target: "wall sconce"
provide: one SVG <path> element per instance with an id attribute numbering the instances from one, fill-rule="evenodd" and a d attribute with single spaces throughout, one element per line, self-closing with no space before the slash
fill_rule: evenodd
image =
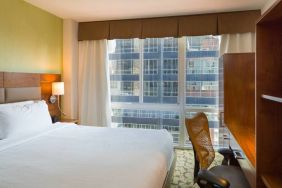
<path id="1" fill-rule="evenodd" d="M 63 95 L 64 95 L 64 82 L 53 82 L 52 85 L 52 96 L 50 97 L 50 101 L 53 105 L 58 99 L 58 108 L 61 113 L 65 116 L 66 114 L 63 112 L 62 111 L 60 107 L 60 96 Z"/>

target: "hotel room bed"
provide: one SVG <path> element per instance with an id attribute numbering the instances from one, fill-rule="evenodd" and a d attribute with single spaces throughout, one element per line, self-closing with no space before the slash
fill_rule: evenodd
<path id="1" fill-rule="evenodd" d="M 45 87 L 52 82 L 40 82 L 42 75 L 37 74 L 15 73 L 4 73 L 0 79 L 0 188 L 95 188 L 160 188 L 165 186 L 166 178 L 169 178 L 168 174 L 171 170 L 173 158 L 173 140 L 171 135 L 165 130 L 116 129 L 112 128 L 103 128 L 61 123 L 52 124 L 46 101 L 37 101 L 43 98 L 48 99 L 49 94 L 40 92 L 47 90 L 39 86 L 43 84 Z M 25 100 L 37 100 L 35 101 L 27 101 Z M 17 101 L 25 101 L 20 103 Z"/>
<path id="2" fill-rule="evenodd" d="M 61 188 L 91 188 L 158 188 L 162 187 L 173 159 L 172 138 L 170 134 L 165 130 L 116 129 L 81 126 L 59 123 L 57 123 L 35 134 L 14 139 L 5 139 L 0 141 L 0 187 L 11 188 L 48 188 L 52 187 Z"/>

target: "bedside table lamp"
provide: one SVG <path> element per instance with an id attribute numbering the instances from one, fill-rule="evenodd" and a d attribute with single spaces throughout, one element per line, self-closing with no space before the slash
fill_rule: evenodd
<path id="1" fill-rule="evenodd" d="M 61 113 L 65 116 L 66 114 L 63 112 L 62 111 L 60 107 L 60 95 L 64 95 L 64 82 L 53 82 L 52 85 L 52 96 L 50 97 L 50 101 L 53 105 L 58 99 L 58 108 Z"/>

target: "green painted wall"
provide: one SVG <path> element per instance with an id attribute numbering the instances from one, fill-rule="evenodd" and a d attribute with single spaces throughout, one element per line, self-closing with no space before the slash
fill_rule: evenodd
<path id="1" fill-rule="evenodd" d="M 0 71 L 15 72 L 46 73 L 61 73 L 62 65 L 62 38 L 63 20 L 47 12 L 33 6 L 21 0 L 0 0 Z"/>

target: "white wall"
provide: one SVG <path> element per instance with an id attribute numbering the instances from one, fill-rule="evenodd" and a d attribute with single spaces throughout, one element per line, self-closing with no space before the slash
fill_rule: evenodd
<path id="1" fill-rule="evenodd" d="M 63 108 L 65 113 L 68 118 L 78 118 L 77 105 L 77 95 L 76 95 L 78 80 L 77 82 L 78 56 L 78 23 L 72 20 L 68 19 L 63 21 L 63 80 L 65 83 L 65 92 L 63 100 Z"/>
<path id="2" fill-rule="evenodd" d="M 268 0 L 264 6 L 263 8 L 262 6 L 261 13 L 261 14 L 265 13 L 277 0 Z"/>

